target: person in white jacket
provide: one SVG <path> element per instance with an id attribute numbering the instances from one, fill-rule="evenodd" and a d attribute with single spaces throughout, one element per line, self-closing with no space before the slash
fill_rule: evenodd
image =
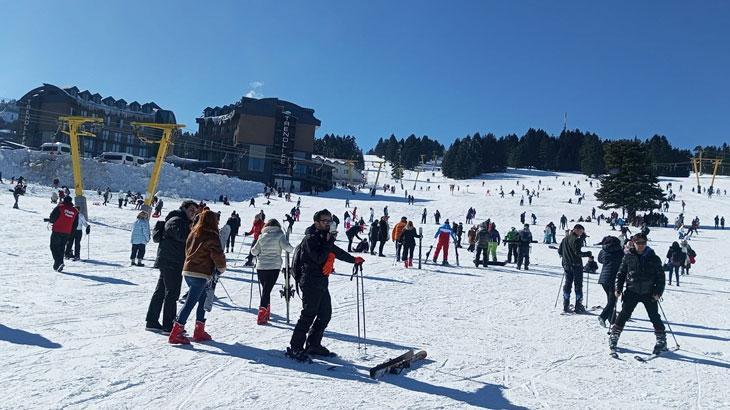
<path id="1" fill-rule="evenodd" d="M 69 238 L 66 244 L 65 253 L 65 257 L 74 261 L 80 260 L 80 255 L 81 240 L 85 229 L 87 236 L 90 232 L 90 227 L 86 219 L 78 206 L 76 208 L 79 212 L 77 215 L 77 224 L 76 229 Z M 72 250 L 72 244 L 73 246 L 73 253 Z"/>
<path id="2" fill-rule="evenodd" d="M 145 266 L 142 262 L 143 258 L 144 258 L 146 245 L 150 239 L 150 230 L 149 221 L 147 218 L 147 212 L 143 211 L 138 214 L 132 229 L 131 238 L 132 249 L 130 257 L 131 262 L 131 266 Z"/>
<path id="3" fill-rule="evenodd" d="M 289 252 L 293 252 L 294 249 L 287 239 L 283 231 L 279 222 L 275 219 L 270 219 L 264 226 L 261 234 L 258 240 L 251 250 L 252 255 L 257 256 L 256 268 L 259 281 L 261 285 L 261 298 L 257 321 L 258 325 L 265 325 L 268 321 L 270 317 L 270 294 L 277 280 L 282 264 L 282 251 Z"/>

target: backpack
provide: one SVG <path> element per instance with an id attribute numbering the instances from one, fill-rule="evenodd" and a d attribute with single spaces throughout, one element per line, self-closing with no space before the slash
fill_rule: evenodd
<path id="1" fill-rule="evenodd" d="M 152 238 L 153 242 L 158 243 L 160 243 L 164 235 L 165 227 L 165 220 L 158 220 L 155 224 L 155 225 L 152 232 Z"/>
<path id="2" fill-rule="evenodd" d="M 680 250 L 676 250 L 672 252 L 671 261 L 674 266 L 681 266 L 684 262 L 684 253 Z"/>
<path id="3" fill-rule="evenodd" d="M 294 249 L 292 253 L 292 258 L 290 266 L 290 274 L 294 280 L 296 285 L 297 293 L 299 290 L 299 283 L 303 274 L 304 267 L 302 257 L 303 259 L 303 251 L 302 246 L 307 237 L 305 237 Z"/>

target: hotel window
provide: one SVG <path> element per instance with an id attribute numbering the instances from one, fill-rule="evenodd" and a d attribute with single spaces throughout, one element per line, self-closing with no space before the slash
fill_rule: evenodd
<path id="1" fill-rule="evenodd" d="M 264 160 L 266 153 L 266 147 L 259 145 L 250 145 L 249 149 L 248 170 L 254 172 L 264 172 L 265 164 Z"/>

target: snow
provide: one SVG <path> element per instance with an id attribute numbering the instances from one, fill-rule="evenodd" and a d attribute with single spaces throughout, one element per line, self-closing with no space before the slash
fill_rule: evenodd
<path id="1" fill-rule="evenodd" d="M 634 354 L 649 354 L 655 340 L 643 306 L 638 306 L 619 342 L 621 361 L 608 357 L 606 330 L 598 326 L 595 315 L 561 316 L 553 306 L 562 274 L 557 253 L 541 243 L 533 245 L 531 271 L 517 271 L 511 266 L 474 269 L 468 251 L 460 250 L 461 267 L 424 266 L 422 270 L 393 265 L 393 244 L 386 246 L 387 259 L 364 255 L 368 349 L 357 349 L 355 284 L 349 280 L 351 265 L 338 261 L 330 286 L 334 313 L 323 343 L 338 354 L 333 371 L 321 364 L 300 364 L 283 357 L 297 314 L 287 325 L 277 285 L 272 294 L 272 324 L 257 327 L 255 310 L 248 307 L 251 272 L 236 254 L 228 254 L 232 267 L 222 280 L 232 299 L 218 288 L 219 299 L 208 317 L 207 328 L 215 341 L 186 347 L 170 346 L 164 337 L 143 331 L 145 313 L 159 273 L 150 267 L 158 245 L 149 243 L 145 268 L 128 267 L 130 227 L 137 212 L 112 206 L 89 206 L 92 225 L 88 262 L 68 262 L 63 274 L 52 271 L 47 228 L 42 219 L 50 213 L 49 188 L 39 185 L 58 173 L 66 184 L 69 173 L 61 166 L 46 163 L 43 169 L 21 169 L 32 182 L 27 196 L 20 198 L 20 210 L 11 210 L 12 196 L 5 188 L 0 193 L 0 217 L 4 222 L 1 244 L 3 291 L 0 297 L 0 375 L 4 386 L 3 408 L 475 408 L 729 408 L 730 324 L 726 310 L 730 292 L 725 253 L 719 245 L 728 241 L 730 231 L 709 229 L 715 214 L 730 216 L 730 198 L 723 196 L 711 199 L 689 192 L 695 179 L 663 179 L 685 185 L 677 200 L 687 201 L 687 217 L 699 216 L 705 228 L 691 242 L 699 257 L 690 276 L 681 276 L 681 287 L 667 287 L 662 304 L 682 349 L 645 364 L 632 359 Z M 292 242 L 297 241 L 315 211 L 325 207 L 342 216 L 346 197 L 367 220 L 369 206 L 379 215 L 387 203 L 392 220 L 404 215 L 419 222 L 423 206 L 428 207 L 429 221 L 424 227 L 424 255 L 436 229 L 431 215 L 438 208 L 444 218 L 462 220 L 469 205 L 476 207 L 478 221 L 492 217 L 503 236 L 525 210 L 539 217 L 532 234 L 540 241 L 544 225 L 564 213 L 572 220 L 598 205 L 584 176 L 531 170 L 512 170 L 466 181 L 450 181 L 439 174 L 421 173 L 418 185 L 432 188 L 415 191 L 416 206 L 408 206 L 399 185 L 395 195 L 378 192 L 377 197 L 340 190 L 302 197 L 302 222 L 295 224 Z M 220 193 L 246 198 L 225 190 L 217 175 L 187 175 L 168 166 L 165 172 L 179 172 L 176 195 L 199 199 Z M 401 375 L 386 375 L 377 381 L 369 378 L 366 369 L 411 349 L 426 349 L 429 357 Z M 89 186 L 142 189 L 146 183 L 141 169 L 117 170 L 93 173 Z M 542 191 L 531 207 L 519 207 L 519 195 L 499 199 L 498 188 L 536 187 L 539 180 L 552 191 Z M 259 208 L 249 207 L 246 201 L 210 205 L 227 216 L 234 209 L 241 213 L 245 230 Z M 677 235 L 671 228 L 652 228 L 650 245 L 662 256 Z M 289 203 L 277 197 L 264 209 L 268 217 L 282 218 L 297 200 Z M 582 205 L 566 203 L 574 188 L 561 186 L 562 180 L 577 181 L 588 196 Z M 586 293 L 588 307 L 606 303 L 593 274 Z M 612 233 L 606 224 L 586 223 L 591 244 Z M 2 175 L 20 174 L 22 163 L 1 153 Z M 730 178 L 719 177 L 715 186 L 730 189 Z M 380 176 L 381 183 L 392 183 L 387 165 Z M 166 213 L 180 200 L 164 197 Z M 374 166 L 365 160 L 370 182 L 375 180 Z M 670 221 L 678 214 L 678 201 L 670 204 Z M 414 173 L 406 172 L 405 187 L 412 188 Z M 461 186 L 452 196 L 448 191 L 449 182 Z M 506 249 L 500 245 L 498 258 L 506 259 Z M 292 311 L 297 312 L 301 302 L 295 298 Z M 99 201 L 98 195 L 90 193 L 90 203 Z M 160 190 L 173 194 L 172 186 Z M 87 258 L 86 242 L 81 257 Z"/>

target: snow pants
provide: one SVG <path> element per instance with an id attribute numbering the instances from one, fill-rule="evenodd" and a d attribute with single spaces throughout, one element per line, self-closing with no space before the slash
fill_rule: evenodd
<path id="1" fill-rule="evenodd" d="M 496 256 L 499 243 L 500 242 L 489 242 L 488 249 L 492 261 L 495 262 L 497 261 L 497 256 Z M 485 261 L 487 258 L 485 254 L 485 256 Z"/>
<path id="2" fill-rule="evenodd" d="M 238 231 L 237 230 L 235 231 L 231 231 L 231 232 L 226 242 L 226 251 L 228 251 L 229 245 L 232 253 L 234 251 L 235 245 L 236 236 L 238 235 Z"/>
<path id="3" fill-rule="evenodd" d="M 616 321 L 615 312 L 614 312 L 616 301 L 615 291 L 615 287 L 611 285 L 607 284 L 602 284 L 605 294 L 606 292 L 607 301 L 606 305 L 600 315 L 601 319 L 608 320 L 612 324 Z"/>
<path id="4" fill-rule="evenodd" d="M 396 254 L 396 260 L 397 262 L 401 261 L 401 257 L 402 243 L 401 241 L 397 241 L 395 242 Z"/>
<path id="5" fill-rule="evenodd" d="M 143 259 L 145 254 L 146 246 L 145 244 L 133 244 L 132 247 L 130 258 L 130 260 L 134 261 L 136 259 Z"/>
<path id="6" fill-rule="evenodd" d="M 649 317 L 649 318 L 653 325 L 655 333 L 660 334 L 665 333 L 665 328 L 658 310 L 658 303 L 653 298 L 651 294 L 642 295 L 626 290 L 623 295 L 622 302 L 622 309 L 617 318 L 614 327 L 619 330 L 623 330 L 625 324 L 631 316 L 638 303 L 643 303 Z"/>
<path id="7" fill-rule="evenodd" d="M 670 286 L 672 283 L 672 274 L 676 275 L 676 285 L 679 286 L 680 266 L 678 265 L 670 265 L 670 269 L 668 277 L 669 280 L 668 283 Z"/>
<path id="8" fill-rule="evenodd" d="M 488 248 L 477 246 L 476 245 L 476 250 L 474 262 L 477 267 L 481 261 L 481 255 L 483 251 L 483 261 L 482 265 L 487 267 L 488 257 Z"/>
<path id="9" fill-rule="evenodd" d="M 571 290 L 574 286 L 576 297 L 576 303 L 582 303 L 583 297 L 582 289 L 583 279 L 583 267 L 579 265 L 564 267 L 565 275 L 565 279 L 563 289 L 563 297 L 565 301 L 570 301 Z"/>
<path id="10" fill-rule="evenodd" d="M 54 262 L 53 268 L 56 269 L 64 262 L 64 252 L 66 244 L 70 236 L 67 234 L 56 232 L 52 232 L 50 239 L 50 248 Z"/>
<path id="11" fill-rule="evenodd" d="M 514 258 L 514 262 L 516 263 L 518 258 L 518 248 L 517 244 L 510 244 L 512 243 L 508 244 L 508 263 L 512 263 Z"/>
<path id="12" fill-rule="evenodd" d="M 517 265 L 518 269 L 524 264 L 525 269 L 529 269 L 529 247 L 518 247 L 517 261 Z"/>
<path id="13" fill-rule="evenodd" d="M 65 249 L 65 256 L 70 258 L 72 257 L 76 258 L 80 258 L 81 239 L 83 235 L 83 231 L 79 230 L 75 230 L 73 234 L 69 236 Z M 73 246 L 73 252 L 71 251 Z"/>
<path id="14" fill-rule="evenodd" d="M 267 269 L 265 270 L 257 270 L 258 280 L 262 287 L 261 292 L 261 296 L 260 307 L 268 307 L 270 304 L 270 295 L 275 285 L 279 275 L 280 269 Z"/>
<path id="15" fill-rule="evenodd" d="M 153 323 L 158 322 L 161 310 L 163 315 L 162 320 L 163 329 L 171 329 L 175 318 L 177 301 L 180 295 L 182 280 L 182 274 L 181 269 L 166 269 L 160 268 L 160 275 L 147 312 L 146 319 L 147 323 Z"/>
<path id="16" fill-rule="evenodd" d="M 443 248 L 443 259 L 444 261 L 448 261 L 448 257 L 449 243 L 448 239 L 446 240 L 442 240 L 439 238 L 433 258 L 435 262 L 438 258 L 440 252 Z"/>
<path id="17" fill-rule="evenodd" d="M 305 341 L 309 346 L 320 346 L 324 332 L 331 318 L 332 310 L 330 293 L 327 288 L 305 287 L 301 288 L 303 308 L 294 330 L 294 332 L 290 341 L 290 345 L 293 350 L 300 350 L 304 348 Z"/>

